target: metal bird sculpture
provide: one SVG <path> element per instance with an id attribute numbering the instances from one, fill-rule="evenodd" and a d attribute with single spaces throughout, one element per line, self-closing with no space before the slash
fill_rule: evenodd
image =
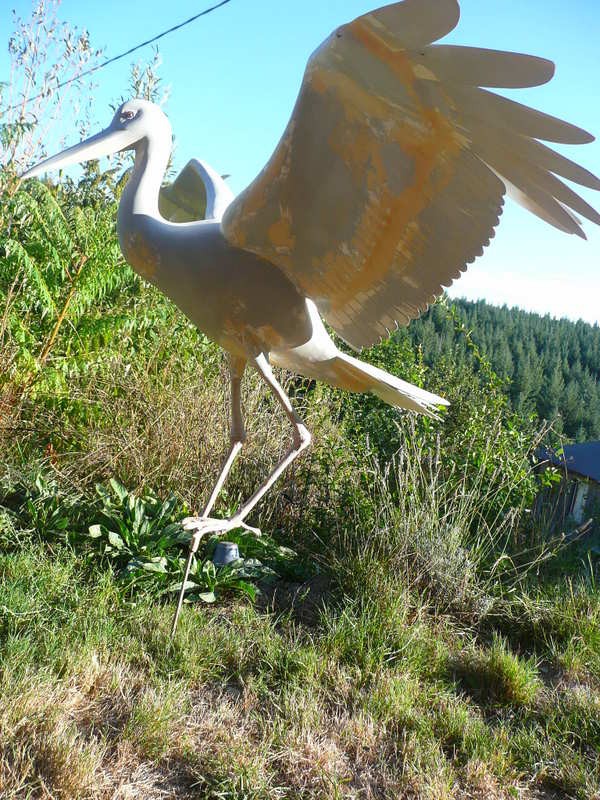
<path id="1" fill-rule="evenodd" d="M 455 28 L 460 14 L 457 0 L 403 0 L 367 14 L 337 29 L 310 57 L 297 103 L 286 131 L 266 167 L 236 199 L 218 173 L 200 161 L 190 162 L 172 187 L 160 190 L 171 149 L 171 127 L 159 107 L 140 99 L 123 103 L 107 129 L 29 170 L 23 177 L 128 149 L 135 151 L 135 165 L 118 207 L 118 235 L 123 255 L 136 271 L 167 294 L 199 328 L 229 353 L 231 374 L 231 446 L 217 482 L 202 514 L 183 521 L 192 534 L 185 577 L 203 534 L 245 526 L 247 516 L 283 472 L 310 443 L 310 435 L 271 369 L 273 364 L 350 391 L 372 393 L 391 405 L 431 415 L 447 401 L 340 351 L 326 331 L 322 318 L 355 349 L 370 345 L 420 314 L 489 244 L 500 217 L 506 194 L 561 231 L 584 237 L 577 214 L 600 225 L 600 215 L 557 176 L 600 191 L 598 178 L 538 140 L 583 145 L 594 138 L 579 128 L 488 91 L 491 87 L 520 88 L 544 84 L 553 77 L 554 64 L 538 57 L 475 48 L 432 44 Z M 253 496 L 229 519 L 212 519 L 210 512 L 245 438 L 240 396 L 240 381 L 247 364 L 256 369 L 280 403 L 292 426 L 292 446 Z M 205 203 L 205 219 L 196 219 Z"/>

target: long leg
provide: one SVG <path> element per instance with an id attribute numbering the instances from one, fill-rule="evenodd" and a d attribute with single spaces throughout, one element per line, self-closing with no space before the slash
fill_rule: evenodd
<path id="1" fill-rule="evenodd" d="M 246 439 L 241 403 L 241 382 L 246 365 L 246 361 L 237 357 L 230 356 L 231 406 L 230 450 L 224 462 L 222 469 L 201 517 L 206 519 L 212 509 L 228 475 Z"/>
<path id="2" fill-rule="evenodd" d="M 198 543 L 202 536 L 210 532 L 223 532 L 241 526 L 246 517 L 286 469 L 311 442 L 311 435 L 294 409 L 289 398 L 275 377 L 265 357 L 262 354 L 255 359 L 255 367 L 282 406 L 293 428 L 293 437 L 292 446 L 263 483 L 255 492 L 248 501 L 241 506 L 233 517 L 228 520 L 219 520 L 207 518 L 191 518 L 185 526 L 194 531 L 194 536 L 198 536 Z M 186 571 L 186 575 L 183 582 L 178 607 L 173 622 L 172 635 L 174 634 L 185 589 L 185 584 L 193 555 L 191 548 Z"/>
<path id="3" fill-rule="evenodd" d="M 311 443 L 311 435 L 294 409 L 289 398 L 276 379 L 266 358 L 262 354 L 254 359 L 254 365 L 277 399 L 282 406 L 293 428 L 293 439 L 292 446 L 263 483 L 255 492 L 248 501 L 241 506 L 233 517 L 222 520 L 210 518 L 205 515 L 201 517 L 190 517 L 183 521 L 184 528 L 195 531 L 196 535 L 202 536 L 209 532 L 223 532 L 239 526 L 245 526 L 243 521 L 279 477 L 293 461 Z"/>
<path id="4" fill-rule="evenodd" d="M 230 521 L 232 527 L 242 522 L 290 464 L 310 445 L 312 436 L 294 409 L 289 398 L 275 377 L 265 356 L 261 354 L 255 360 L 256 369 L 272 391 L 283 408 L 293 428 L 293 440 L 292 445 L 284 457 L 273 470 L 262 485 L 258 488 L 249 500 L 239 508 L 237 512 Z"/>
<path id="5" fill-rule="evenodd" d="M 231 356 L 230 361 L 231 405 L 230 449 L 208 501 L 200 518 L 189 518 L 183 521 L 184 526 L 189 520 L 206 519 L 212 509 L 230 471 L 246 439 L 241 403 L 241 382 L 246 365 L 246 361 L 237 357 Z M 172 625 L 172 636 L 175 632 L 185 593 L 185 585 L 188 579 L 194 555 L 197 551 L 203 534 L 200 530 L 195 530 L 192 534 L 185 570 L 177 606 Z"/>

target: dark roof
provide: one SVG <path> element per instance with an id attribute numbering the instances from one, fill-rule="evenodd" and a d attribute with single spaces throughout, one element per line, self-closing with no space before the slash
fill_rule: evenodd
<path id="1" fill-rule="evenodd" d="M 570 445 L 565 445 L 562 452 L 557 453 L 551 450 L 543 449 L 539 455 L 544 459 L 550 460 L 552 464 L 558 467 L 566 468 L 568 472 L 572 472 L 600 483 L 600 441 L 589 442 Z"/>

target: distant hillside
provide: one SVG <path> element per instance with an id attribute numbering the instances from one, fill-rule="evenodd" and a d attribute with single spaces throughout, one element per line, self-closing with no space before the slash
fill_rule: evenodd
<path id="1" fill-rule="evenodd" d="M 482 301 L 472 302 L 457 299 L 452 304 L 471 333 L 471 337 L 498 375 L 509 380 L 506 389 L 514 410 L 522 414 L 536 413 L 542 419 L 553 420 L 557 418 L 556 429 L 566 436 L 577 440 L 600 439 L 600 327 L 582 322 L 570 322 L 506 307 L 495 307 Z M 411 324 L 407 333 L 414 345 L 421 345 L 425 363 L 432 365 L 444 355 L 459 363 L 473 360 L 465 335 L 459 331 L 450 313 L 443 306 L 436 305 L 426 315 Z"/>

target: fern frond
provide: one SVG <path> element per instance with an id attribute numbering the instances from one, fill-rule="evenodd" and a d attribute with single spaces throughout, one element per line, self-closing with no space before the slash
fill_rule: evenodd
<path id="1" fill-rule="evenodd" d="M 79 318 L 76 325 L 76 332 L 81 341 L 89 346 L 105 345 L 113 341 L 118 337 L 123 337 L 135 327 L 135 320 L 130 314 L 115 312 L 100 315 L 96 314 L 85 315 Z"/>
<path id="2" fill-rule="evenodd" d="M 83 267 L 78 277 L 77 284 L 77 291 L 73 298 L 69 314 L 69 319 L 74 322 L 82 315 L 94 308 L 104 304 L 108 304 L 115 296 L 132 284 L 133 275 L 132 271 L 124 267 L 123 260 L 116 241 L 111 247 L 104 246 L 103 250 L 92 254 Z"/>
<path id="3" fill-rule="evenodd" d="M 38 225 L 31 228 L 31 232 L 39 238 L 41 233 L 49 241 L 54 242 L 58 250 L 64 254 L 73 252 L 74 244 L 69 223 L 60 205 L 51 188 L 40 182 L 35 182 L 30 191 L 34 202 L 30 208 Z"/>
<path id="4" fill-rule="evenodd" d="M 12 268 L 14 274 L 21 270 L 25 280 L 34 291 L 30 301 L 37 305 L 42 316 L 57 317 L 57 310 L 53 295 L 40 266 L 30 255 L 21 243 L 13 239 L 7 239 L 0 243 L 4 250 L 9 268 Z"/>

